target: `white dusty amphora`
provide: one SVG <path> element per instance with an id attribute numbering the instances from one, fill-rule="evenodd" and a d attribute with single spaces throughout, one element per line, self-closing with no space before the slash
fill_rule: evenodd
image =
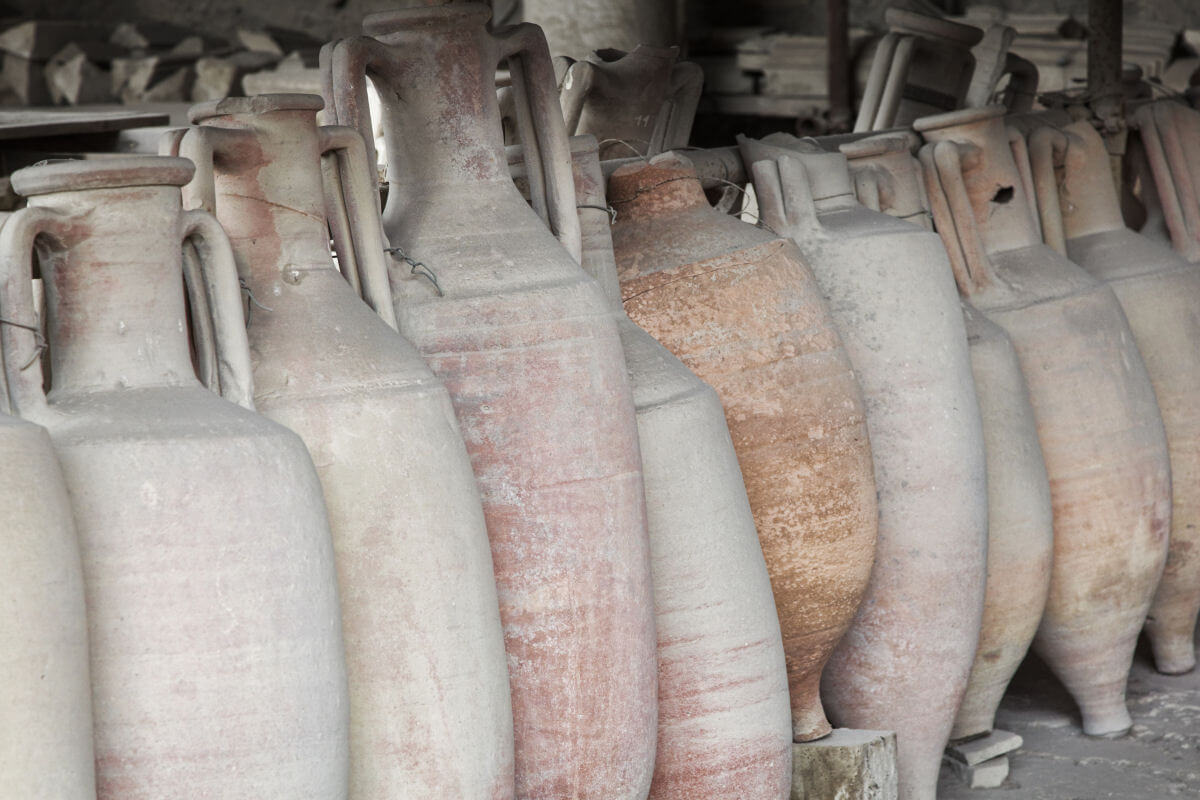
<path id="1" fill-rule="evenodd" d="M 1169 247 L 1133 232 L 1123 223 L 1102 137 L 1087 121 L 1079 121 L 1061 129 L 1039 126 L 1029 134 L 1029 152 L 1044 240 L 1113 290 L 1120 302 L 1152 382 L 1166 432 L 1171 467 L 1172 493 L 1170 544 L 1165 569 L 1145 626 L 1158 670 L 1172 675 L 1189 671 L 1196 665 L 1194 634 L 1200 607 L 1200 402 L 1200 268 Z"/>
<path id="2" fill-rule="evenodd" d="M 324 50 L 331 104 L 339 122 L 369 129 L 365 87 L 369 74 L 383 99 L 390 185 L 383 220 L 389 241 L 422 267 L 393 262 L 389 275 L 399 325 L 449 391 L 479 484 L 490 539 L 507 651 L 514 720 L 516 795 L 524 800 L 641 800 L 652 779 L 657 715 L 654 611 L 636 417 L 615 319 L 598 284 L 578 266 L 579 232 L 568 145 L 545 39 L 532 24 L 488 32 L 488 7 L 471 2 L 369 15 L 363 25 L 368 36 L 339 41 Z M 505 58 L 512 73 L 520 139 L 530 154 L 534 209 L 521 197 L 509 174 L 494 83 L 496 65 Z"/>
<path id="3" fill-rule="evenodd" d="M 821 692 L 834 720 L 845 727 L 896 730 L 901 798 L 933 798 L 942 756 L 966 684 L 977 644 L 985 590 L 987 539 L 987 506 L 984 443 L 961 310 L 949 264 L 939 239 L 928 231 L 864 207 L 856 201 L 845 155 L 812 149 L 793 137 L 781 136 L 762 142 L 740 139 L 744 159 L 775 169 L 755 168 L 755 187 L 766 225 L 793 238 L 819 281 L 864 393 L 879 502 L 879 540 L 876 560 L 864 602 L 824 673 Z"/>
<path id="4" fill-rule="evenodd" d="M 0 619 L 0 767 L 5 795 L 15 798 L 47 798 L 51 800 L 93 800 L 96 796 L 92 738 L 92 705 L 88 663 L 88 633 L 79 545 L 64 477 L 45 429 L 0 412 L 0 606 L 5 610 Z M 4 380 L 0 377 L 0 408 L 8 407 Z M 9 327 L 16 319 L 0 311 L 0 326 Z"/>
<path id="5" fill-rule="evenodd" d="M 187 201 L 211 209 L 229 235 L 241 278 L 257 302 L 249 305 L 248 328 L 257 410 L 301 435 L 314 459 L 328 506 L 337 563 L 350 692 L 351 799 L 453 796 L 465 800 L 500 800 L 513 795 L 512 720 L 499 609 L 483 512 L 471 465 L 445 388 L 411 345 L 396 332 L 376 196 L 368 175 L 365 148 L 356 129 L 315 124 L 322 98 L 310 95 L 268 95 L 227 99 L 194 106 L 188 114 L 197 127 L 173 134 L 173 148 L 197 163 L 197 178 L 183 190 Z M 333 220 L 339 263 L 377 311 L 361 300 L 330 258 L 328 218 Z M 330 161 L 323 181 L 322 157 Z"/>
<path id="6" fill-rule="evenodd" d="M 792 731 L 784 651 L 770 581 L 724 411 L 715 391 L 623 312 L 604 183 L 594 137 L 572 137 L 573 162 L 583 246 L 581 265 L 602 285 L 616 314 L 635 404 L 645 486 L 658 641 L 659 721 L 652 800 L 724 800 L 735 797 L 757 800 L 787 800 L 790 788 Z"/>
<path id="7" fill-rule="evenodd" d="M 995 106 L 924 118 L 915 126 L 928 142 L 921 151 L 935 222 L 949 249 L 963 252 L 963 267 L 957 276 L 962 295 L 1008 334 L 1017 352 L 1030 393 L 1051 488 L 1055 543 L 1050 593 L 1034 647 L 1068 688 L 1080 707 L 1086 734 L 1118 734 L 1132 725 L 1125 703 L 1125 687 L 1136 641 L 1160 577 L 1167 552 L 1170 521 L 1170 474 L 1165 434 L 1150 380 L 1114 291 L 1042 243 L 1003 120 L 1003 108 Z"/>
<path id="8" fill-rule="evenodd" d="M 1028 391 L 1014 348 L 1005 331 L 960 297 L 982 425 L 986 455 L 988 513 L 988 554 L 984 608 L 974 663 L 950 738 L 964 739 L 992 730 L 996 711 L 1009 682 L 1028 651 L 1042 616 L 1048 594 L 1053 546 L 1053 526 L 1049 484 Z M 921 166 L 910 151 L 919 140 L 912 132 L 879 135 L 841 146 L 850 163 L 860 203 L 929 229 L 932 225 Z M 947 253 L 955 273 L 964 269 L 961 253 L 954 251 Z"/>
<path id="9" fill-rule="evenodd" d="M 210 214 L 181 211 L 180 187 L 193 176 L 192 163 L 180 158 L 132 157 L 56 163 L 14 172 L 12 185 L 29 203 L 0 229 L 0 316 L 32 325 L 31 268 L 35 249 L 45 285 L 48 345 L 53 378 L 46 392 L 34 332 L 9 325 L 2 327 L 3 355 L 14 412 L 47 427 L 62 465 L 80 538 L 90 637 L 98 798 L 205 797 L 285 800 L 345 798 L 347 778 L 347 687 L 330 531 L 316 473 L 298 436 L 251 411 L 252 382 L 235 267 L 226 237 Z M 214 279 L 200 288 L 214 312 L 213 339 L 223 391 L 239 404 L 220 398 L 198 382 L 190 355 L 180 251 L 185 240 L 196 246 Z"/>

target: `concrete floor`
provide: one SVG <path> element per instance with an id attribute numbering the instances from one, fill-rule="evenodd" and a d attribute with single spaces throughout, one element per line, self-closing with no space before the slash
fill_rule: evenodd
<path id="1" fill-rule="evenodd" d="M 1010 755 L 1011 771 L 1002 788 L 970 791 L 943 767 L 939 790 L 939 800 L 1103 800 L 1111 797 L 1126 800 L 1157 800 L 1161 798 L 1200 798 L 1200 671 L 1174 677 L 1157 674 L 1152 667 L 1148 648 L 1143 641 L 1136 656 L 1128 690 L 1128 702 L 1135 723 L 1130 733 L 1116 740 L 1091 739 L 1081 733 L 1076 707 L 1062 686 L 1036 657 L 1028 658 L 1014 680 L 997 716 L 997 728 L 1016 732 L 1024 738 L 1024 747 Z"/>

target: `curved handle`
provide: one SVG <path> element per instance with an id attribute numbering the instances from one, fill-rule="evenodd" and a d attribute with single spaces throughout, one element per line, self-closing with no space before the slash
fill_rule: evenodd
<path id="1" fill-rule="evenodd" d="M 970 146 L 963 146 L 951 141 L 936 142 L 932 151 L 932 163 L 946 201 L 946 205 L 963 256 L 963 273 L 959 290 L 968 297 L 993 283 L 991 266 L 980 235 L 964 177 L 964 149 L 971 147 L 967 152 L 967 157 L 978 157 L 978 151 Z M 934 186 L 927 182 L 931 195 Z"/>
<path id="2" fill-rule="evenodd" d="M 668 93 L 651 134 L 647 153 L 648 157 L 673 149 L 686 147 L 689 143 L 692 128 L 703 87 L 704 77 L 702 68 L 697 64 L 690 62 L 678 62 L 672 68 Z"/>
<path id="3" fill-rule="evenodd" d="M 594 84 L 596 69 L 590 62 L 572 61 L 567 68 L 561 81 L 560 98 L 561 109 L 568 135 L 574 135 L 577 131 L 587 97 Z"/>
<path id="4" fill-rule="evenodd" d="M 336 168 L 331 175 L 323 171 L 327 218 L 339 220 L 331 226 L 338 254 L 353 254 L 348 270 L 356 273 L 363 298 L 393 330 L 398 330 L 384 254 L 386 240 L 382 230 L 377 192 L 367 179 L 369 162 L 365 145 L 358 131 L 349 126 L 323 126 L 318 130 L 320 153 L 334 157 Z"/>
<path id="5" fill-rule="evenodd" d="M 903 97 L 903 93 L 908 77 L 909 70 L 918 40 L 915 36 L 903 35 L 897 43 L 880 100 L 878 110 L 871 124 L 870 130 L 884 130 L 893 126 Z"/>
<path id="6" fill-rule="evenodd" d="M 1021 185 L 1021 189 L 1026 201 L 1029 221 L 1034 231 L 1041 237 L 1041 225 L 1036 211 L 1035 192 L 1027 144 L 1025 137 L 1019 130 L 1012 126 L 1006 126 L 1006 132 L 1011 153 L 1017 168 Z"/>
<path id="7" fill-rule="evenodd" d="M 1182 124 L 1178 117 L 1178 110 L 1173 102 L 1161 101 L 1152 105 L 1155 122 L 1155 130 L 1166 158 L 1165 172 L 1168 185 L 1173 185 L 1177 196 L 1176 201 L 1182 211 L 1182 251 L 1186 251 L 1189 260 L 1194 260 L 1200 251 L 1200 198 L 1188 168 L 1189 164 L 1187 148 L 1181 135 Z M 1156 173 L 1156 183 L 1160 176 Z"/>
<path id="8" fill-rule="evenodd" d="M 1002 102 L 1010 114 L 1023 113 L 1032 110 L 1040 78 L 1037 66 L 1032 62 L 1014 53 L 1006 53 L 1005 69 L 1009 77 L 1009 82 L 1004 91 Z"/>
<path id="9" fill-rule="evenodd" d="M 967 297 L 973 289 L 971 277 L 954 218 L 944 189 L 941 183 L 934 157 L 935 143 L 930 142 L 922 146 L 918 152 L 918 159 L 921 163 L 924 182 L 930 210 L 934 225 L 944 244 L 960 294 Z"/>
<path id="10" fill-rule="evenodd" d="M 884 206 L 882 198 L 881 184 L 887 179 L 886 173 L 872 166 L 866 166 L 852 170 L 855 193 L 860 204 L 876 212 L 884 212 Z"/>
<path id="11" fill-rule="evenodd" d="M 215 355 L 220 396 L 250 410 L 254 410 L 252 368 L 236 263 L 228 238 L 215 217 L 203 209 L 183 212 L 181 238 L 195 247 L 199 261 L 198 277 L 203 281 L 204 289 L 189 287 L 189 295 L 205 295 L 207 309 L 212 321 L 213 350 Z"/>
<path id="12" fill-rule="evenodd" d="M 889 32 L 880 39 L 873 54 L 872 63 L 864 89 L 853 130 L 857 133 L 871 130 L 880 102 L 884 86 L 888 78 L 895 49 L 899 38 L 898 34 Z"/>
<path id="13" fill-rule="evenodd" d="M 757 160 L 751 166 L 752 177 L 762 222 L 778 236 L 792 239 L 797 242 L 823 236 L 823 231 L 817 213 L 805 167 L 799 158 L 782 154 L 778 158 Z"/>
<path id="14" fill-rule="evenodd" d="M 1141 107 L 1134 113 L 1133 118 L 1140 134 L 1147 161 L 1154 180 L 1156 193 L 1163 211 L 1164 220 L 1174 247 L 1186 258 L 1193 260 L 1195 253 L 1189 243 L 1193 240 L 1190 235 L 1182 206 L 1158 129 L 1154 104 L 1148 104 Z"/>
<path id="15" fill-rule="evenodd" d="M 1066 241 L 1056 167 L 1064 162 L 1068 144 L 1067 135 L 1056 129 L 1043 125 L 1033 132 L 1029 139 L 1028 153 L 1034 184 L 1043 238 L 1046 244 L 1063 255 L 1067 256 Z"/>
<path id="16" fill-rule="evenodd" d="M 323 90 L 326 108 L 322 116 L 322 122 L 355 127 L 362 138 L 366 156 L 367 176 L 372 187 L 378 183 L 378 155 L 375 148 L 367 87 L 367 74 L 369 70 L 388 70 L 393 58 L 389 48 L 371 37 L 359 36 L 328 42 L 320 51 Z"/>
<path id="17" fill-rule="evenodd" d="M 580 228 L 576 211 L 570 152 L 566 128 L 555 88 L 554 71 L 545 37 L 540 27 L 531 23 L 523 23 L 491 34 L 498 45 L 500 61 L 506 59 L 512 79 L 513 96 L 520 141 L 523 146 L 533 208 L 548 224 L 551 230 L 576 261 L 580 261 L 582 249 Z"/>
<path id="18" fill-rule="evenodd" d="M 8 405 L 14 415 L 35 420 L 50 413 L 45 393 L 41 354 L 44 347 L 35 310 L 32 283 L 33 256 L 38 237 L 52 249 L 62 250 L 68 246 L 65 240 L 70 221 L 68 217 L 50 209 L 41 207 L 28 207 L 11 214 L 0 229 L 0 349 L 7 386 Z"/>

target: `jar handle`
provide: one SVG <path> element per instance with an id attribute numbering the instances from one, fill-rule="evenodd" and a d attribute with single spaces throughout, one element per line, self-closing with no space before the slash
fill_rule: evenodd
<path id="1" fill-rule="evenodd" d="M 703 69 L 696 63 L 684 61 L 674 64 L 671 71 L 669 92 L 661 109 L 651 136 L 647 155 L 651 156 L 670 150 L 685 147 L 689 144 L 691 132 L 703 87 L 704 77 Z"/>
<path id="2" fill-rule="evenodd" d="M 596 71 L 594 65 L 585 61 L 573 61 L 568 67 L 563 77 L 560 98 L 561 109 L 568 135 L 574 135 L 577 130 L 585 103 L 594 83 Z"/>
<path id="3" fill-rule="evenodd" d="M 917 37 L 903 34 L 896 45 L 892 60 L 888 68 L 887 79 L 882 91 L 877 112 L 869 130 L 883 130 L 893 127 L 904 93 L 911 65 L 917 45 Z"/>
<path id="4" fill-rule="evenodd" d="M 893 32 L 889 32 L 880 39 L 876 47 L 854 127 L 854 133 L 870 131 L 879 108 L 882 92 L 889 73 L 894 52 L 900 36 Z"/>
<path id="5" fill-rule="evenodd" d="M 322 122 L 353 127 L 357 129 L 363 141 L 369 186 L 378 185 L 378 155 L 375 148 L 367 87 L 367 72 L 373 70 L 378 70 L 391 74 L 395 72 L 393 55 L 386 46 L 371 37 L 357 36 L 328 42 L 320 50 L 319 61 L 322 78 L 325 106 L 320 118 Z"/>
<path id="6" fill-rule="evenodd" d="M 777 157 L 757 160 L 750 166 L 762 222 L 777 235 L 800 242 L 823 236 L 823 230 L 815 208 L 815 204 L 806 170 L 801 160 L 794 156 L 782 154 Z"/>
<path id="7" fill-rule="evenodd" d="M 1160 101 L 1141 107 L 1135 114 L 1158 190 L 1166 221 L 1174 246 L 1188 261 L 1200 257 L 1200 241 L 1196 237 L 1200 230 L 1200 208 L 1195 187 L 1187 170 L 1187 161 L 1183 145 L 1178 134 L 1178 126 L 1173 101 Z"/>
<path id="8" fill-rule="evenodd" d="M 1041 239 L 1042 235 L 1041 222 L 1038 216 L 1035 188 L 1027 142 L 1025 136 L 1019 129 L 1011 125 L 1006 127 L 1006 134 L 1010 150 L 1016 166 L 1020 182 L 1020 189 L 1025 198 L 1028 211 L 1028 219 L 1033 229 Z"/>
<path id="9" fill-rule="evenodd" d="M 498 61 L 506 59 L 512 79 L 513 96 L 520 141 L 523 147 L 533 209 L 548 223 L 551 230 L 576 261 L 580 261 L 582 250 L 581 233 L 577 215 L 569 145 L 566 128 L 555 88 L 554 69 L 545 37 L 540 27 L 531 23 L 522 23 L 492 33 L 498 45 Z"/>
<path id="10" fill-rule="evenodd" d="M 7 386 L 7 401 L 12 414 L 34 421 L 50 413 L 45 393 L 41 354 L 45 346 L 35 311 L 32 283 L 33 256 L 38 237 L 53 250 L 64 250 L 68 245 L 63 234 L 69 225 L 69 218 L 51 209 L 42 207 L 27 207 L 9 215 L 0 229 L 0 349 Z"/>
<path id="11" fill-rule="evenodd" d="M 860 204 L 873 211 L 882 212 L 886 210 L 883 198 L 884 193 L 883 186 L 887 178 L 887 173 L 873 166 L 866 166 L 852 171 L 852 177 L 856 196 Z"/>
<path id="12" fill-rule="evenodd" d="M 1062 131 L 1048 126 L 1040 126 L 1029 137 L 1028 153 L 1043 238 L 1046 244 L 1064 256 L 1067 252 L 1064 226 L 1056 167 L 1063 164 L 1069 140 Z"/>
<path id="13" fill-rule="evenodd" d="M 936 226 L 950 255 L 960 293 L 968 298 L 992 282 L 992 270 L 979 233 L 963 172 L 964 148 L 951 140 L 926 144 L 920 151 L 920 159 L 924 168 L 927 191 Z M 967 153 L 978 153 L 972 147 Z"/>
<path id="14" fill-rule="evenodd" d="M 329 219 L 339 221 L 331 225 L 338 254 L 349 255 L 347 270 L 356 274 L 363 298 L 393 330 L 398 329 L 384 254 L 386 242 L 381 223 L 378 195 L 369 179 L 369 165 L 366 147 L 357 129 L 347 126 L 327 125 L 319 128 L 319 148 L 323 157 L 327 156 L 333 161 L 326 161 L 333 169 L 323 170 L 326 213 Z"/>
<path id="15" fill-rule="evenodd" d="M 214 392 L 220 394 L 220 384 L 213 321 L 200 264 L 200 258 L 193 243 L 185 239 L 181 248 L 183 276 L 188 299 L 191 308 L 192 336 L 198 377 L 202 384 Z M 192 180 L 181 190 L 185 207 L 198 207 L 213 213 L 215 209 L 215 182 L 212 140 L 202 132 L 205 128 L 173 128 L 164 132 L 159 140 L 159 155 L 185 157 L 193 162 L 195 169 Z"/>
<path id="16" fill-rule="evenodd" d="M 206 210 L 183 211 L 181 240 L 195 247 L 199 263 L 198 276 L 203 282 L 203 289 L 188 289 L 192 294 L 205 294 L 207 308 L 212 320 L 212 349 L 215 354 L 217 376 L 220 396 L 250 410 L 254 410 L 252 368 L 236 263 L 228 238 L 216 218 Z"/>

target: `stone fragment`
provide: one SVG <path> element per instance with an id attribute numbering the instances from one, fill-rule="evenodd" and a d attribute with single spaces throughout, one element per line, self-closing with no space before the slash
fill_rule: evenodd
<path id="1" fill-rule="evenodd" d="M 33 60 L 11 52 L 4 52 L 3 57 L 3 65 L 0 69 L 0 81 L 15 94 L 21 105 L 36 106 L 51 104 L 51 98 L 46 83 L 44 72 L 45 62 Z"/>
<path id="2" fill-rule="evenodd" d="M 832 733 L 822 739 L 793 745 L 793 771 L 792 800 L 809 800 L 831 798 L 842 800 L 895 800 L 898 796 L 898 781 L 896 763 L 896 738 L 893 732 L 835 728 Z"/>
<path id="3" fill-rule="evenodd" d="M 0 33 L 0 51 L 43 63 L 64 47 L 72 42 L 93 41 L 103 41 L 108 35 L 109 27 L 99 24 L 63 21 L 32 20 L 16 25 Z"/>
<path id="4" fill-rule="evenodd" d="M 959 779 L 971 789 L 979 789 L 998 788 L 1003 784 L 1008 775 L 1010 766 L 1008 756 L 1000 756 L 974 765 L 970 765 L 949 756 L 945 756 L 944 761 L 952 770 Z"/>
<path id="5" fill-rule="evenodd" d="M 244 49 L 254 52 L 266 52 L 280 57 L 284 55 L 283 49 L 268 33 L 242 28 L 238 28 L 235 34 L 235 43 Z"/>
<path id="6" fill-rule="evenodd" d="M 61 50 L 45 66 L 45 80 L 53 103 L 74 105 L 111 102 L 113 98 L 111 90 L 111 76 L 90 61 L 84 51 L 76 44 L 72 43 Z"/>
<path id="7" fill-rule="evenodd" d="M 951 743 L 947 748 L 946 755 L 967 765 L 973 766 L 1017 750 L 1023 743 L 1022 737 L 1014 733 L 1001 730 L 994 730 L 982 736 Z"/>

